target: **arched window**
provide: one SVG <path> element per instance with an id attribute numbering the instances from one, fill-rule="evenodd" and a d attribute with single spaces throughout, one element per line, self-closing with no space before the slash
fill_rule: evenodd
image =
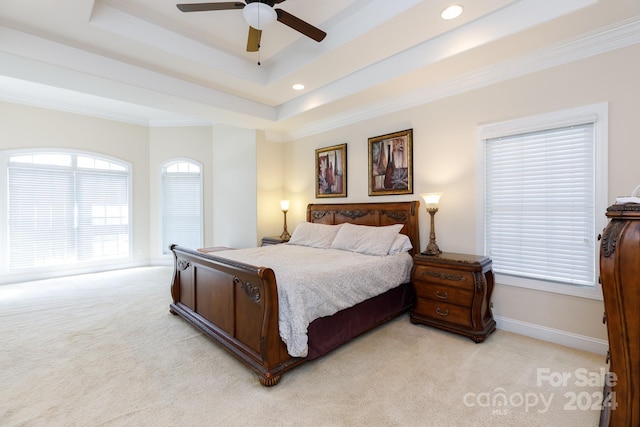
<path id="1" fill-rule="evenodd" d="M 202 166 L 194 161 L 183 159 L 169 161 L 162 165 L 162 236 L 163 254 L 170 254 L 169 245 L 176 244 L 194 249 L 202 247 Z"/>
<path id="2" fill-rule="evenodd" d="M 30 151 L 8 152 L 4 157 L 7 170 L 7 221 L 6 226 L 7 246 L 2 264 L 6 266 L 5 270 L 16 272 L 30 269 L 60 265 L 70 265 L 82 262 L 95 263 L 107 260 L 126 258 L 130 256 L 130 166 L 125 162 L 93 154 L 51 150 L 45 151 Z"/>

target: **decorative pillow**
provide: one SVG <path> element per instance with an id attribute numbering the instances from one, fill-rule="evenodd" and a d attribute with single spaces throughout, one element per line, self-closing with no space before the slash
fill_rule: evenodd
<path id="1" fill-rule="evenodd" d="M 317 223 L 303 222 L 297 225 L 288 243 L 294 245 L 307 246 L 326 249 L 330 248 L 335 237 L 343 224 L 336 225 L 320 224 Z"/>
<path id="2" fill-rule="evenodd" d="M 389 255 L 393 255 L 402 252 L 406 252 L 412 249 L 413 247 L 410 240 L 408 236 L 404 234 L 397 234 L 389 250 Z"/>
<path id="3" fill-rule="evenodd" d="M 355 225 L 348 223 L 344 223 L 338 232 L 330 248 L 338 249 L 372 255 L 387 255 L 396 237 L 404 225 L 398 224 L 378 227 L 372 226 Z"/>

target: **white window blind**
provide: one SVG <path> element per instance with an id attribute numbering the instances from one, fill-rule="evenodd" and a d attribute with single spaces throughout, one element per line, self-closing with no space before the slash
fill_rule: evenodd
<path id="1" fill-rule="evenodd" d="M 71 171 L 41 168 L 27 168 L 15 166 L 9 168 L 8 180 L 9 186 L 9 208 L 8 221 L 9 239 L 8 243 L 9 269 L 13 270 L 40 266 L 64 264 L 75 260 L 74 193 L 74 177 Z"/>
<path id="2" fill-rule="evenodd" d="M 8 269 L 15 270 L 72 264 L 84 261 L 97 262 L 110 258 L 121 258 L 129 256 L 129 176 L 128 167 L 108 159 L 70 153 L 18 153 L 9 156 L 7 169 L 8 183 L 8 216 L 7 220 L 8 238 Z"/>
<path id="3" fill-rule="evenodd" d="M 485 140 L 485 242 L 487 255 L 493 260 L 493 269 L 498 273 L 572 285 L 595 286 L 596 279 L 595 196 L 594 122 L 494 138 Z"/>
<path id="4" fill-rule="evenodd" d="M 202 248 L 202 189 L 201 166 L 189 161 L 173 161 L 164 165 L 162 169 L 162 189 L 163 199 L 162 236 L 163 254 L 170 254 L 169 247 L 172 243 L 191 248 Z"/>
<path id="5" fill-rule="evenodd" d="M 123 174 L 105 173 L 89 170 L 76 172 L 77 216 L 77 234 L 78 260 L 90 260 L 98 258 L 108 258 L 128 255 L 129 241 L 128 176 Z"/>

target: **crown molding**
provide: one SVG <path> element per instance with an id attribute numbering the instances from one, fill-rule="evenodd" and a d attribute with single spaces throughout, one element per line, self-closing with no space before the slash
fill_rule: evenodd
<path id="1" fill-rule="evenodd" d="M 297 128 L 282 135 L 284 141 L 291 141 L 324 132 L 431 102 L 537 72 L 623 48 L 640 43 L 640 18 L 635 17 L 604 28 L 586 33 L 563 42 L 510 59 L 443 82 L 439 84 L 427 87 L 363 107 L 341 112 L 332 116 Z"/>

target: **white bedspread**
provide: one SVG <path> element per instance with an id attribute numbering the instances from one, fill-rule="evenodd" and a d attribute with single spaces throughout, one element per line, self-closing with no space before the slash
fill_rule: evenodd
<path id="1" fill-rule="evenodd" d="M 406 252 L 388 256 L 373 256 L 333 249 L 323 249 L 285 244 L 217 252 L 214 255 L 235 260 L 256 266 L 270 267 L 274 270 L 278 286 L 279 320 L 280 336 L 287 346 L 288 353 L 294 357 L 303 357 L 307 355 L 307 327 L 315 319 L 333 314 L 409 281 L 412 264 L 412 257 Z"/>

